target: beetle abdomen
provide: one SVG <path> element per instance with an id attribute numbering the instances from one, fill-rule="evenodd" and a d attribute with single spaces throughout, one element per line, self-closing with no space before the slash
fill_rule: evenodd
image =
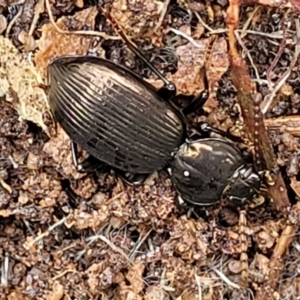
<path id="1" fill-rule="evenodd" d="M 49 93 L 49 101 L 51 110 L 55 118 L 73 141 L 83 148 L 90 154 L 113 167 L 135 173 L 147 173 L 161 169 L 168 163 L 171 153 L 177 149 L 183 141 L 185 130 L 183 119 L 171 105 L 158 97 L 153 88 L 131 72 L 108 61 L 95 57 L 77 56 L 56 58 L 49 66 L 48 71 L 49 79 L 51 83 Z"/>

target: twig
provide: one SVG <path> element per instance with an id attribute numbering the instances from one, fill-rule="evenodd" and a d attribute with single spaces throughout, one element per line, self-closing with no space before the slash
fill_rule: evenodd
<path id="1" fill-rule="evenodd" d="M 273 100 L 276 94 L 280 89 L 286 81 L 290 75 L 290 67 L 281 77 L 279 80 L 279 81 L 276 86 L 272 89 L 272 91 L 265 96 L 263 101 L 261 104 L 261 108 L 262 112 L 264 115 L 268 112 L 269 108 L 274 106 L 276 103 L 273 102 Z"/>
<path id="2" fill-rule="evenodd" d="M 286 41 L 284 37 L 283 38 L 280 44 L 278 52 L 277 52 L 275 57 L 270 66 L 267 70 L 266 75 L 268 83 L 269 89 L 272 89 L 271 74 L 272 70 L 273 71 L 279 60 L 279 59 L 281 56 L 286 45 Z M 284 34 L 282 35 L 285 35 L 286 31 L 286 26 L 284 26 L 283 29 Z"/>
<path id="3" fill-rule="evenodd" d="M 184 38 L 188 41 L 194 46 L 197 48 L 203 48 L 203 45 L 197 43 L 192 37 L 181 31 L 174 28 L 168 28 L 166 31 L 167 34 L 170 31 Z"/>
<path id="4" fill-rule="evenodd" d="M 259 9 L 261 9 L 261 7 L 260 6 L 256 6 L 255 8 L 248 18 L 243 26 L 241 34 L 241 38 L 244 38 L 247 34 L 247 29 L 253 19 L 253 18 Z"/>
<path id="5" fill-rule="evenodd" d="M 203 27 L 209 31 L 211 33 L 222 33 L 227 31 L 229 31 L 225 29 L 215 30 L 211 28 L 211 27 L 207 25 L 198 13 L 199 12 L 194 11 L 196 12 L 194 12 L 196 16 L 197 17 L 199 22 L 203 25 Z"/>
<path id="6" fill-rule="evenodd" d="M 144 242 L 148 237 L 152 231 L 152 229 L 150 229 L 145 235 L 139 242 L 140 243 L 136 243 L 136 247 L 133 248 L 129 255 L 130 258 L 133 258 L 133 256 L 138 250 Z"/>
<path id="7" fill-rule="evenodd" d="M 108 225 L 108 223 L 105 223 L 105 224 L 101 226 L 101 227 L 98 231 L 96 235 L 91 236 L 86 239 L 86 243 L 87 242 L 89 246 L 96 240 L 98 239 L 98 235 L 104 231 L 106 227 L 110 227 L 106 225 Z M 86 253 L 86 249 L 83 249 L 81 252 L 80 250 L 76 256 L 75 261 L 79 261 L 84 254 Z"/>
<path id="8" fill-rule="evenodd" d="M 280 135 L 280 134 L 285 133 L 289 133 L 294 136 L 299 137 L 300 137 L 300 115 L 295 115 L 291 116 L 283 116 L 275 118 L 271 118 L 264 120 L 265 125 L 268 129 L 269 131 L 274 132 L 275 132 Z"/>
<path id="9" fill-rule="evenodd" d="M 287 225 L 284 229 L 276 245 L 269 263 L 270 272 L 268 276 L 268 279 L 262 287 L 260 287 L 256 296 L 256 300 L 266 300 L 273 299 L 272 295 L 277 284 L 279 279 L 280 273 L 283 267 L 283 255 L 288 248 L 292 241 L 295 233 L 297 229 L 296 226 Z"/>
<path id="10" fill-rule="evenodd" d="M 18 12 L 13 18 L 9 24 L 8 25 L 6 31 L 5 37 L 8 38 L 9 38 L 9 35 L 13 25 L 16 23 L 17 19 L 21 16 L 23 9 L 22 7 L 21 7 Z M 20 3 L 21 4 L 25 3 L 25 2 L 25 0 Z"/>
<path id="11" fill-rule="evenodd" d="M 39 235 L 33 240 L 30 243 L 26 244 L 25 242 L 24 247 L 27 251 L 28 250 L 36 243 L 43 238 L 48 235 L 57 227 L 61 225 L 66 222 L 70 217 L 71 219 L 71 215 L 65 217 L 59 221 L 48 228 L 48 230 Z"/>
<path id="12" fill-rule="evenodd" d="M 23 220 L 23 222 L 25 225 L 28 231 L 32 236 L 36 236 L 36 235 L 32 229 L 28 221 L 27 220 Z"/>
<path id="13" fill-rule="evenodd" d="M 36 27 L 36 25 L 39 19 L 41 13 L 42 14 L 44 11 L 44 1 L 46 0 L 39 0 L 36 5 L 35 8 L 34 17 L 33 17 L 31 25 L 29 31 L 28 36 L 32 36 Z"/>
<path id="14" fill-rule="evenodd" d="M 271 33 L 267 33 L 251 30 L 245 30 L 244 28 L 242 29 L 236 29 L 237 32 L 242 33 L 242 37 L 244 37 L 248 34 L 258 35 L 261 36 L 273 39 L 283 39 L 284 35 L 283 36 L 283 31 L 279 31 Z M 203 26 L 204 28 L 208 30 L 208 34 L 220 34 L 225 33 L 229 31 L 228 29 L 218 28 L 220 29 L 214 29 L 207 25 L 198 13 L 199 12 L 194 12 L 199 21 Z M 287 32 L 291 34 L 294 34 L 294 32 L 289 30 Z M 286 40 L 287 44 L 288 44 L 292 43 L 286 38 Z"/>
<path id="15" fill-rule="evenodd" d="M 210 266 L 210 269 L 214 271 L 222 280 L 230 286 L 234 288 L 238 289 L 242 288 L 240 286 L 233 282 L 223 273 L 214 267 Z"/>
<path id="16" fill-rule="evenodd" d="M 54 281 L 59 278 L 60 278 L 66 274 L 69 273 L 74 273 L 78 272 L 76 270 L 68 269 L 51 278 L 52 281 Z"/>
<path id="17" fill-rule="evenodd" d="M 250 54 L 250 53 L 244 44 L 241 38 L 241 37 L 237 31 L 236 29 L 234 32 L 237 40 L 242 48 L 245 52 L 251 64 L 251 65 L 255 71 L 256 78 L 259 84 L 263 83 L 262 82 L 261 77 L 260 79 L 259 73 L 257 69 L 257 68 L 254 63 L 251 55 Z"/>
<path id="18" fill-rule="evenodd" d="M 5 288 L 8 284 L 9 278 L 9 257 L 7 253 L 5 253 L 4 256 L 4 258 L 1 265 L 1 285 L 5 286 Z"/>
<path id="19" fill-rule="evenodd" d="M 114 244 L 107 238 L 103 235 L 100 235 L 102 234 L 91 237 L 94 239 L 99 239 L 105 243 L 115 252 L 121 255 L 127 261 L 128 261 L 132 266 L 133 262 L 128 256 L 122 249 L 118 247 Z"/>
<path id="20" fill-rule="evenodd" d="M 63 252 L 73 248 L 76 247 L 76 242 L 73 243 L 63 248 L 58 250 L 56 253 L 59 255 L 63 253 Z"/>
<path id="21" fill-rule="evenodd" d="M 175 290 L 174 288 L 170 286 L 166 286 L 165 283 L 165 278 L 167 271 L 165 267 L 164 267 L 161 275 L 160 282 L 160 286 L 162 290 L 169 292 L 174 292 Z"/>
<path id="22" fill-rule="evenodd" d="M 2 177 L 0 177 L 0 183 L 3 188 L 10 194 L 12 194 L 12 190 L 11 186 L 6 183 Z"/>
<path id="23" fill-rule="evenodd" d="M 114 201 L 118 199 L 124 194 L 127 192 L 123 191 L 117 194 L 111 198 L 105 201 L 106 206 L 107 205 Z"/>
<path id="24" fill-rule="evenodd" d="M 265 33 L 257 31 L 250 30 L 246 30 L 245 33 L 250 34 L 258 35 L 260 36 L 267 37 L 273 39 L 281 39 L 285 36 L 283 36 L 283 32 L 281 31 L 276 32 L 272 33 Z M 239 32 L 242 30 L 238 30 Z"/>
<path id="25" fill-rule="evenodd" d="M 245 287 L 248 286 L 248 276 L 249 272 L 248 257 L 247 251 L 248 253 L 247 233 L 246 234 L 247 222 L 246 212 L 244 209 L 240 211 L 239 224 L 239 232 L 241 248 L 240 262 L 241 266 L 241 274 L 240 285 Z"/>
<path id="26" fill-rule="evenodd" d="M 278 166 L 275 153 L 263 122 L 263 116 L 258 103 L 261 103 L 259 93 L 257 93 L 256 88 L 251 79 L 249 73 L 249 69 L 239 53 L 236 46 L 236 38 L 234 32 L 237 27 L 239 20 L 239 8 L 238 1 L 230 0 L 230 4 L 227 13 L 227 22 L 229 30 L 229 36 L 230 56 L 232 80 L 237 89 L 237 97 L 242 113 L 245 125 L 247 129 L 250 142 L 254 145 L 256 158 L 255 163 L 257 165 L 265 165 L 264 169 L 269 171 L 271 174 L 268 184 L 268 190 L 276 208 L 286 213 L 290 205 L 286 187 Z"/>
<path id="27" fill-rule="evenodd" d="M 198 289 L 198 299 L 201 300 L 202 300 L 202 293 L 201 284 L 201 280 L 200 275 L 199 277 L 196 273 L 195 275 L 195 279 Z"/>
<path id="28" fill-rule="evenodd" d="M 162 10 L 158 21 L 156 25 L 153 30 L 153 32 L 156 32 L 157 30 L 161 25 L 165 17 L 168 7 L 170 3 L 170 0 L 165 0 L 165 2 L 163 4 Z"/>

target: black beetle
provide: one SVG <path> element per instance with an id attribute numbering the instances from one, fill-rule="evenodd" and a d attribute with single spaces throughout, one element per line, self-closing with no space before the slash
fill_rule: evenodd
<path id="1" fill-rule="evenodd" d="M 129 183 L 142 183 L 151 172 L 168 167 L 175 188 L 183 200 L 198 205 L 216 203 L 224 193 L 234 200 L 238 200 L 243 203 L 253 197 L 260 187 L 260 177 L 252 168 L 247 166 L 241 152 L 232 144 L 220 139 L 209 138 L 192 140 L 187 134 L 187 125 L 185 116 L 201 107 L 208 98 L 208 83 L 205 81 L 206 89 L 186 107 L 180 110 L 175 106 L 171 100 L 176 94 L 176 87 L 148 62 L 131 43 L 129 48 L 140 57 L 164 82 L 164 87 L 158 90 L 138 76 L 129 70 L 104 59 L 86 56 L 65 56 L 54 59 L 48 66 L 49 96 L 49 105 L 55 119 L 71 138 L 74 163 L 79 171 L 91 171 L 106 164 L 114 168 L 119 176 Z M 91 154 L 82 164 L 77 163 L 77 144 Z M 135 174 L 134 178 L 125 177 L 127 172 Z"/>

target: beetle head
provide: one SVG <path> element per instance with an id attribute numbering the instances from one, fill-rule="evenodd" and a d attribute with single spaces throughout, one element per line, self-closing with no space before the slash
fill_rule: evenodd
<path id="1" fill-rule="evenodd" d="M 261 179 L 259 175 L 254 171 L 252 167 L 249 167 L 245 165 L 242 165 L 234 172 L 227 187 L 225 189 L 223 194 L 236 204 L 239 205 L 243 205 L 254 197 L 257 193 L 260 188 L 261 184 Z"/>

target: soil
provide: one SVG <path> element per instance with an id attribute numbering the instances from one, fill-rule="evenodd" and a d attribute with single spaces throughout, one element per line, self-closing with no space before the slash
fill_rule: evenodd
<path id="1" fill-rule="evenodd" d="M 149 299 L 203 300 L 236 299 L 300 299 L 300 240 L 299 236 L 300 208 L 300 163 L 299 159 L 300 95 L 300 29 L 299 20 L 300 6 L 296 0 L 290 1 L 220 0 L 212 1 L 150 0 L 146 1 L 98 0 L 0 0 L 0 217 L 0 299 L 80 299 L 114 299 L 118 300 Z M 109 166 L 89 173 L 78 173 L 72 161 L 69 136 L 53 120 L 47 101 L 47 67 L 51 60 L 62 55 L 89 55 L 102 57 L 128 68 L 158 88 L 162 84 L 146 65 L 130 51 L 107 17 L 108 12 L 148 60 L 176 85 L 177 93 L 189 96 L 179 98 L 177 105 L 182 107 L 204 89 L 203 69 L 209 83 L 209 98 L 204 107 L 191 115 L 187 121 L 195 129 L 204 121 L 215 127 L 243 138 L 245 143 L 235 143 L 259 170 L 281 180 L 280 188 L 264 177 L 260 193 L 256 200 L 238 208 L 222 198 L 216 205 L 188 207 L 181 206 L 168 173 L 164 170 L 151 174 L 143 185 L 134 187 L 126 185 Z M 270 140 L 267 144 L 255 143 L 255 133 L 245 120 L 243 104 L 250 105 L 255 113 L 254 101 L 241 97 L 234 75 L 237 55 L 241 58 L 240 69 L 245 64 L 256 92 L 261 95 L 258 139 L 265 129 Z M 236 54 L 232 49 L 231 24 L 238 29 L 235 33 Z M 271 162 L 263 155 L 268 152 L 276 159 Z M 283 198 L 280 193 L 285 193 L 288 203 Z M 79 151 L 82 157 L 88 155 L 83 151 Z"/>

